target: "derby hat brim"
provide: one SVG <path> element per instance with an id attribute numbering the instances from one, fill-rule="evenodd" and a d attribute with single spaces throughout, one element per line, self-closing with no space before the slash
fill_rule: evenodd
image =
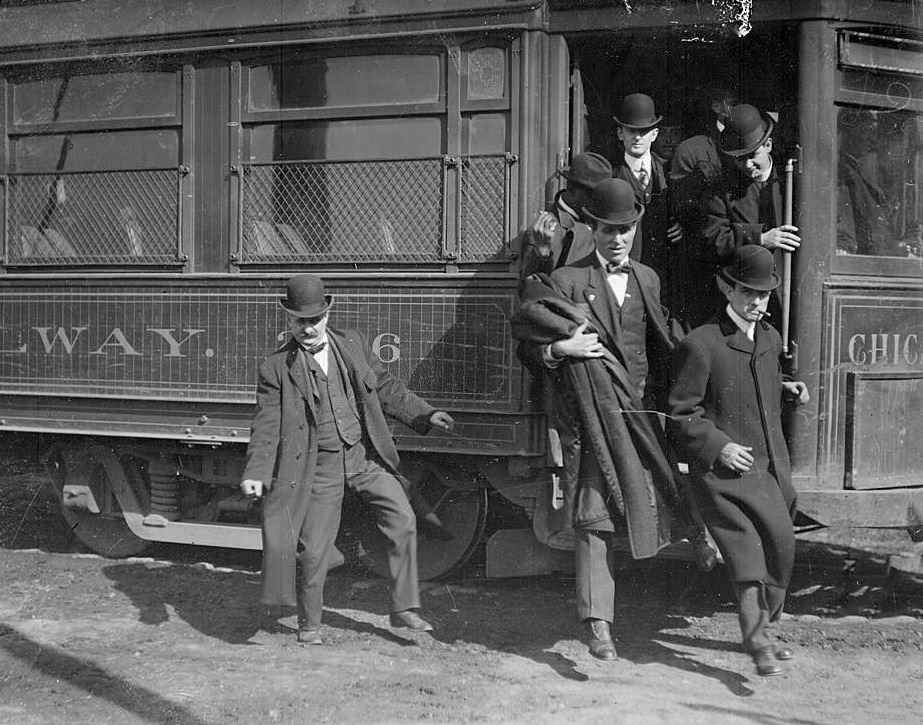
<path id="1" fill-rule="evenodd" d="M 763 112 L 761 116 L 764 125 L 763 132 L 757 141 L 751 143 L 740 149 L 729 149 L 725 148 L 725 139 L 723 134 L 719 141 L 720 150 L 725 154 L 734 158 L 738 158 L 750 154 L 765 143 L 772 133 L 774 128 L 774 122 L 771 116 Z"/>
<path id="2" fill-rule="evenodd" d="M 291 307 L 286 304 L 286 298 L 279 299 L 279 306 L 288 313 L 302 318 L 317 317 L 327 312 L 332 305 L 334 300 L 333 296 L 329 294 L 324 294 L 324 303 L 316 302 L 302 306 L 298 308 Z"/>
<path id="3" fill-rule="evenodd" d="M 781 284 L 781 280 L 778 274 L 773 270 L 771 280 L 761 281 L 744 281 L 739 279 L 726 268 L 720 268 L 719 273 L 727 282 L 739 284 L 750 289 L 761 291 L 770 291 L 775 289 Z"/>
<path id="4" fill-rule="evenodd" d="M 633 209 L 625 211 L 613 217 L 607 218 L 598 216 L 591 211 L 588 207 L 583 207 L 582 212 L 585 218 L 593 220 L 600 223 L 612 225 L 625 225 L 633 223 L 637 221 L 643 216 L 645 209 L 644 205 L 636 201 L 634 204 Z"/>
<path id="5" fill-rule="evenodd" d="M 622 120 L 617 116 L 613 116 L 613 120 L 620 126 L 633 129 L 650 129 L 658 125 L 662 121 L 663 115 L 658 115 L 649 120 L 651 121 L 642 124 L 626 122 Z"/>

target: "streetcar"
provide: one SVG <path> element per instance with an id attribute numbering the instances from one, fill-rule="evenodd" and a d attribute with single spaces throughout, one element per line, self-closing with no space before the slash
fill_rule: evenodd
<path id="1" fill-rule="evenodd" d="M 259 507 L 238 493 L 260 358 L 284 342 L 288 324 L 277 303 L 289 275 L 319 273 L 336 299 L 330 324 L 362 330 L 383 365 L 458 422 L 452 433 L 394 428 L 419 521 L 420 578 L 436 578 L 456 569 L 483 547 L 487 576 L 518 576 L 573 567 L 554 501 L 557 458 L 549 424 L 510 336 L 520 264 L 517 236 L 554 193 L 572 154 L 589 149 L 614 157 L 613 111 L 625 93 L 648 92 L 664 115 L 661 153 L 685 135 L 683 105 L 707 86 L 723 85 L 778 119 L 775 145 L 793 160 L 794 214 L 804 243 L 792 259 L 789 340 L 792 367 L 813 391 L 812 402 L 788 422 L 794 473 L 803 520 L 826 526 L 919 527 L 923 496 L 923 301 L 921 158 L 923 143 L 923 49 L 918 2 L 896 0 L 731 0 L 707 3 L 666 0 L 266 0 L 240 1 L 8 0 L 0 4 L 0 174 L 0 432 L 29 432 L 55 480 L 65 518 L 83 544 L 106 556 L 132 556 L 154 541 L 260 550 Z M 861 117 L 868 131 L 862 163 L 877 179 L 882 245 L 855 242 L 869 219 L 852 218 L 852 242 L 845 229 L 842 143 L 850 127 Z M 379 568 L 360 517 L 346 517 L 339 544 L 347 556 Z"/>

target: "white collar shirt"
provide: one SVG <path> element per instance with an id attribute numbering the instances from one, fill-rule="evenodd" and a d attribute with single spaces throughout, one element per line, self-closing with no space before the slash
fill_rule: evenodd
<path id="1" fill-rule="evenodd" d="M 302 347 L 306 355 L 311 355 L 326 376 L 328 372 L 329 366 L 329 358 L 330 342 L 328 336 L 325 334 L 318 343 L 323 342 L 324 346 L 320 351 L 313 353 Z"/>
<path id="2" fill-rule="evenodd" d="M 726 312 L 730 318 L 746 336 L 752 343 L 755 339 L 755 322 L 746 320 L 734 311 L 729 303 L 726 308 Z"/>
<path id="3" fill-rule="evenodd" d="M 640 179 L 640 174 L 642 169 L 646 172 L 649 185 L 652 177 L 651 169 L 652 169 L 651 155 L 649 151 L 643 156 L 639 158 L 628 154 L 623 155 L 625 162 L 636 178 Z"/>
<path id="4" fill-rule="evenodd" d="M 609 263 L 597 250 L 597 256 L 603 269 L 607 275 L 607 283 L 617 302 L 620 308 L 624 303 L 625 299 L 628 295 L 627 291 L 628 277 L 627 273 L 614 272 L 610 273 L 606 268 Z M 624 266 L 629 262 L 627 261 L 619 266 Z"/>

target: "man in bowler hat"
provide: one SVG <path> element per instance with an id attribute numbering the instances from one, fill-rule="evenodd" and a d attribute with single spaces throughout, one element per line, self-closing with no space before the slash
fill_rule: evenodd
<path id="1" fill-rule="evenodd" d="M 782 352 L 780 334 L 763 320 L 771 291 L 780 284 L 769 249 L 747 244 L 734 250 L 716 278 L 727 305 L 681 341 L 677 347 L 673 385 L 669 398 L 671 429 L 689 464 L 692 489 L 702 515 L 724 559 L 739 605 L 739 620 L 744 648 L 752 657 L 759 675 L 775 675 L 783 671 L 777 661 L 791 659 L 792 651 L 776 644 L 768 631 L 768 625 L 780 617 L 796 553 L 793 527 L 796 499 L 781 418 L 782 399 L 801 405 L 809 401 L 806 384 L 783 379 L 780 360 Z"/>
<path id="2" fill-rule="evenodd" d="M 678 497 L 663 447 L 663 428 L 645 409 L 649 373 L 664 371 L 673 343 L 660 301 L 660 281 L 651 267 L 628 260 L 644 209 L 628 181 L 612 178 L 595 185 L 590 203 L 582 210 L 591 223 L 596 248 L 573 264 L 556 269 L 547 280 L 551 293 L 563 298 L 568 306 L 581 311 L 571 333 L 542 345 L 541 318 L 530 318 L 528 310 L 544 310 L 540 297 L 549 290 L 537 276 L 524 281 L 526 297 L 518 314 L 528 344 L 523 347 L 540 360 L 537 364 L 562 374 L 560 394 L 572 399 L 580 434 L 578 474 L 567 485 L 568 505 L 572 507 L 575 535 L 577 608 L 591 655 L 607 661 L 617 658 L 610 627 L 614 617 L 616 549 L 627 539 L 636 558 L 654 555 L 662 544 L 664 506 L 674 505 Z M 627 407 L 636 413 L 625 415 Z M 534 299 L 529 295 L 538 286 Z"/>
<path id="3" fill-rule="evenodd" d="M 290 279 L 280 305 L 288 314 L 291 338 L 260 364 L 257 401 L 241 489 L 246 496 L 264 498 L 262 510 L 263 548 L 262 603 L 277 606 L 297 606 L 299 643 L 322 644 L 320 628 L 326 574 L 334 552 L 345 483 L 371 506 L 380 532 L 387 538 L 391 598 L 390 625 L 424 631 L 433 629 L 416 611 L 420 606 L 417 571 L 415 514 L 396 475 L 399 458 L 384 413 L 424 434 L 432 427 L 450 431 L 454 422 L 447 412 L 438 411 L 407 389 L 403 382 L 388 373 L 358 332 L 327 327 L 332 298 L 317 275 L 302 274 Z"/>
<path id="4" fill-rule="evenodd" d="M 706 224 L 703 237 L 715 267 L 727 264 L 736 249 L 747 244 L 762 246 L 772 252 L 777 263 L 781 262 L 781 254 L 793 252 L 801 245 L 797 227 L 783 222 L 781 179 L 772 157 L 774 121 L 771 117 L 749 104 L 741 104 L 732 108 L 719 139 L 719 149 L 729 161 L 723 187 L 708 203 Z M 778 320 L 781 307 L 774 294 L 771 298 L 771 315 Z M 713 291 L 716 307 L 720 307 L 722 297 Z"/>
<path id="5" fill-rule="evenodd" d="M 681 243 L 684 229 L 671 218 L 671 213 L 665 161 L 650 150 L 657 137 L 662 116 L 656 114 L 653 98 L 643 93 L 634 93 L 624 97 L 614 118 L 617 134 L 623 149 L 623 156 L 613 164 L 615 177 L 623 179 L 631 185 L 637 201 L 645 207 L 643 219 L 639 220 L 631 257 L 654 269 L 666 289 L 670 290 L 670 246 Z"/>
<path id="6" fill-rule="evenodd" d="M 582 210 L 590 201 L 592 189 L 599 182 L 612 177 L 612 166 L 606 158 L 592 151 L 575 155 L 570 166 L 558 172 L 566 179 L 565 188 L 557 192 L 551 205 L 551 209 L 540 212 L 529 229 L 519 235 L 522 263 L 520 269 L 521 280 L 533 273 L 550 273 L 555 269 L 584 256 L 595 248 L 593 238 Z"/>

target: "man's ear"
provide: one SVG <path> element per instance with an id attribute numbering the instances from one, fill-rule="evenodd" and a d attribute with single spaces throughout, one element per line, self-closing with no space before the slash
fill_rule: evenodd
<path id="1" fill-rule="evenodd" d="M 767 148 L 767 152 L 771 152 L 772 151 L 773 141 L 772 137 L 768 137 L 770 138 L 767 138 L 764 144 Z"/>

